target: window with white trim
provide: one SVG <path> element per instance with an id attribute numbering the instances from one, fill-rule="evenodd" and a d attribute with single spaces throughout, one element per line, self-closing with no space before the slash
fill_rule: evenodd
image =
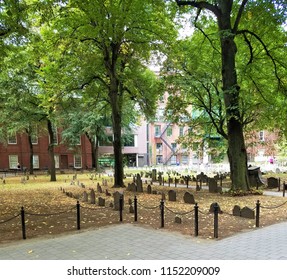
<path id="1" fill-rule="evenodd" d="M 9 168 L 12 169 L 18 169 L 18 155 L 9 155 Z"/>
<path id="2" fill-rule="evenodd" d="M 74 168 L 82 168 L 82 159 L 81 155 L 74 155 Z"/>
<path id="3" fill-rule="evenodd" d="M 39 156 L 37 155 L 33 155 L 33 168 L 34 168 L 38 169 L 39 167 Z"/>
<path id="4" fill-rule="evenodd" d="M 17 138 L 16 133 L 11 133 L 13 134 L 9 134 L 8 137 L 8 144 L 17 144 Z"/>

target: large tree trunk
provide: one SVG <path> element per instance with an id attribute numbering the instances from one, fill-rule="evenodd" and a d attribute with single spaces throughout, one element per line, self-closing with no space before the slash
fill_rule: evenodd
<path id="1" fill-rule="evenodd" d="M 239 94 L 240 88 L 237 82 L 237 77 L 235 61 L 237 49 L 234 39 L 235 35 L 232 33 L 231 22 L 231 10 L 230 1 L 221 1 L 221 17 L 218 18 L 221 45 L 222 61 L 222 78 L 224 97 L 226 112 L 228 136 L 228 153 L 232 184 L 232 188 L 235 189 L 248 190 L 249 186 L 247 162 L 247 154 L 245 144 L 239 104 Z"/>
<path id="2" fill-rule="evenodd" d="M 54 132 L 52 126 L 52 124 L 50 120 L 48 120 L 47 124 L 48 128 L 48 132 L 50 137 L 50 142 L 48 148 L 48 152 L 50 160 L 50 169 L 49 167 L 50 175 L 50 181 L 56 181 L 56 170 L 55 165 L 54 148 L 54 140 L 53 142 L 54 136 Z"/>
<path id="3" fill-rule="evenodd" d="M 114 157 L 115 162 L 114 165 L 114 187 L 123 187 L 124 185 L 123 178 L 124 180 L 123 167 L 122 145 L 122 123 L 121 108 L 120 110 L 121 105 L 118 97 L 119 93 L 114 91 L 110 91 L 110 96 L 112 111 L 112 117 L 113 133 L 114 137 L 113 141 Z"/>
<path id="4" fill-rule="evenodd" d="M 29 132 L 28 136 L 29 148 L 29 173 L 30 175 L 34 174 L 33 158 L 33 154 L 34 154 L 33 150 L 33 146 L 31 134 Z"/>

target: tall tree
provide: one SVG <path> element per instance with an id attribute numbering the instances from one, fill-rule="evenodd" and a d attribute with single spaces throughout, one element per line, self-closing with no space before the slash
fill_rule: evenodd
<path id="1" fill-rule="evenodd" d="M 286 6 L 283 1 L 251 1 L 246 0 L 238 1 L 228 0 L 206 1 L 185 1 L 175 0 L 179 6 L 189 6 L 197 9 L 195 20 L 196 24 L 200 19 L 201 14 L 206 11 L 210 13 L 216 19 L 220 44 L 222 89 L 225 108 L 227 127 L 228 151 L 228 155 L 230 166 L 232 185 L 233 189 L 238 189 L 249 190 L 249 185 L 247 163 L 247 156 L 244 138 L 242 116 L 240 100 L 241 89 L 239 83 L 236 62 L 237 53 L 238 49 L 236 39 L 239 36 L 243 36 L 250 50 L 250 64 L 252 60 L 256 51 L 252 46 L 255 40 L 260 43 L 266 56 L 270 58 L 274 64 L 275 71 L 275 75 L 279 75 L 275 68 L 281 63 L 273 59 L 270 51 L 264 41 L 255 33 L 254 28 L 258 28 L 255 23 L 259 22 L 263 23 L 263 19 L 266 15 L 265 21 L 268 18 L 272 24 L 273 29 L 279 28 L 286 19 Z M 245 29 L 240 29 L 240 25 L 242 25 L 249 20 L 254 21 L 254 25 L 252 26 L 253 30 Z M 260 14 L 259 18 L 254 17 L 253 13 L 258 14 L 258 9 Z M 279 84 L 282 86 L 282 80 L 278 79 Z M 205 34 L 203 28 L 199 29 Z"/>
<path id="2" fill-rule="evenodd" d="M 129 0 L 103 1 L 88 1 L 84 2 L 71 0 L 61 6 L 56 4 L 55 12 L 59 15 L 46 25 L 50 39 L 54 37 L 57 47 L 61 46 L 63 52 L 79 62 L 76 68 L 70 67 L 70 78 L 72 71 L 78 77 L 77 71 L 86 74 L 77 81 L 77 87 L 83 89 L 92 84 L 101 85 L 102 91 L 111 107 L 111 111 L 113 134 L 113 144 L 115 161 L 114 172 L 114 186 L 119 187 L 123 186 L 122 130 L 123 124 L 122 114 L 124 109 L 126 100 L 133 100 L 145 109 L 149 114 L 155 111 L 155 104 L 156 94 L 161 90 L 154 75 L 152 76 L 146 65 L 149 60 L 152 50 L 163 50 L 167 40 L 173 40 L 175 33 L 171 19 L 174 14 L 166 10 L 165 1 L 160 0 L 152 1 Z M 53 65 L 56 60 L 49 60 Z M 80 56 L 83 61 L 78 61 Z"/>

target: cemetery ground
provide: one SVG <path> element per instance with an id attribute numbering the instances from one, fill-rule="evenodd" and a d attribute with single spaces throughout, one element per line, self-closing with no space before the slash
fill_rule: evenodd
<path id="1" fill-rule="evenodd" d="M 261 205 L 260 212 L 260 227 L 265 227 L 272 224 L 286 221 L 287 215 L 286 198 L 281 196 L 250 195 L 246 196 L 233 196 L 211 193 L 205 188 L 196 191 L 195 182 L 190 182 L 188 188 L 184 185 L 178 186 L 160 186 L 156 183 L 150 184 L 149 194 L 147 190 L 150 182 L 143 179 L 143 192 L 136 193 L 125 188 L 112 188 L 113 181 L 111 177 L 94 175 L 86 173 L 77 175 L 76 180 L 73 174 L 57 174 L 57 182 L 50 182 L 47 175 L 32 176 L 28 178 L 21 176 L 7 177 L 0 182 L 0 245 L 22 239 L 21 222 L 21 206 L 25 211 L 26 239 L 37 237 L 53 237 L 60 234 L 73 233 L 77 231 L 77 213 L 76 209 L 77 201 L 80 201 L 80 222 L 81 230 L 87 230 L 120 223 L 119 211 L 113 209 L 113 193 L 117 191 L 124 193 L 123 223 L 130 223 L 163 231 L 174 231 L 194 237 L 194 204 L 185 203 L 183 199 L 184 195 L 187 191 L 192 194 L 199 208 L 199 230 L 198 241 L 205 239 L 214 239 L 214 215 L 209 211 L 212 203 L 217 202 L 220 206 L 218 238 L 220 239 L 249 230 L 257 230 L 255 226 L 255 219 L 245 218 L 233 215 L 233 206 L 248 207 L 254 211 L 258 199 Z M 160 203 L 164 195 L 165 199 L 164 229 L 161 226 Z M 129 204 L 133 205 L 135 196 L 138 202 L 138 217 L 135 223 L 134 214 Z M 169 190 L 174 190 L 176 194 L 176 201 L 169 201 L 168 194 Z M 95 195 L 95 204 L 92 203 L 90 194 L 93 188 Z M 103 198 L 105 206 L 98 206 L 99 197 Z M 133 177 L 127 177 L 125 184 L 133 182 Z"/>

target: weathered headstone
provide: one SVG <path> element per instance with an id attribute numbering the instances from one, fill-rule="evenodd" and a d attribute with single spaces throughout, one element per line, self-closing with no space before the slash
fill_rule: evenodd
<path id="1" fill-rule="evenodd" d="M 139 192 L 143 192 L 143 185 L 142 180 L 140 174 L 137 174 L 136 183 L 136 191 Z"/>
<path id="2" fill-rule="evenodd" d="M 124 198 L 122 193 L 121 193 L 117 191 L 118 192 L 113 193 L 114 203 L 114 209 L 116 210 L 120 210 L 120 199 L 121 197 Z M 122 207 L 124 207 L 124 199 L 123 198 L 122 202 L 123 200 Z"/>
<path id="3" fill-rule="evenodd" d="M 278 179 L 274 177 L 270 177 L 268 178 L 267 179 L 267 187 L 270 188 L 278 188 L 280 183 L 279 179 Z"/>
<path id="4" fill-rule="evenodd" d="M 214 213 L 214 210 L 216 203 L 212 203 L 210 206 L 209 212 L 212 213 Z M 223 213 L 220 208 L 219 204 L 217 204 L 218 208 L 218 213 L 221 213 L 219 214 Z"/>
<path id="5" fill-rule="evenodd" d="M 152 175 L 151 173 L 152 181 L 156 181 L 157 175 L 157 170 L 156 169 L 152 169 Z"/>
<path id="6" fill-rule="evenodd" d="M 213 178 L 210 178 L 208 184 L 209 188 L 209 192 L 212 193 L 217 193 L 218 191 L 217 181 Z"/>
<path id="7" fill-rule="evenodd" d="M 103 192 L 102 188 L 98 182 L 97 187 L 97 191 L 98 193 L 102 193 Z"/>
<path id="8" fill-rule="evenodd" d="M 255 217 L 255 211 L 249 208 L 249 207 L 245 207 L 241 209 L 241 217 L 252 219 L 256 218 Z"/>
<path id="9" fill-rule="evenodd" d="M 169 202 L 170 201 L 176 201 L 176 192 L 174 190 L 170 190 L 168 193 Z"/>
<path id="10" fill-rule="evenodd" d="M 134 192 L 138 191 L 137 190 L 137 187 L 135 183 L 128 183 L 127 191 Z"/>
<path id="11" fill-rule="evenodd" d="M 189 192 L 185 192 L 183 199 L 184 199 L 184 203 L 191 204 L 195 204 L 195 202 L 193 194 L 192 194 Z"/>
<path id="12" fill-rule="evenodd" d="M 99 197 L 98 200 L 98 206 L 105 206 L 105 199 L 101 197 Z"/>
<path id="13" fill-rule="evenodd" d="M 150 194 L 152 193 L 152 189 L 150 185 L 148 185 L 147 188 L 147 193 Z"/>
<path id="14" fill-rule="evenodd" d="M 160 194 L 162 195 L 162 200 L 166 201 L 164 200 L 166 200 L 166 196 L 165 193 Z"/>
<path id="15" fill-rule="evenodd" d="M 233 216 L 241 216 L 241 210 L 240 206 L 236 205 L 235 205 L 233 209 Z"/>
<path id="16" fill-rule="evenodd" d="M 90 193 L 90 198 L 91 198 L 90 202 L 91 204 L 95 204 L 95 193 L 93 189 L 92 189 Z"/>
<path id="17" fill-rule="evenodd" d="M 88 202 L 88 195 L 86 191 L 84 191 L 83 194 L 83 202 Z"/>
<path id="18" fill-rule="evenodd" d="M 131 204 L 129 207 L 129 213 L 134 213 L 134 208 Z"/>

